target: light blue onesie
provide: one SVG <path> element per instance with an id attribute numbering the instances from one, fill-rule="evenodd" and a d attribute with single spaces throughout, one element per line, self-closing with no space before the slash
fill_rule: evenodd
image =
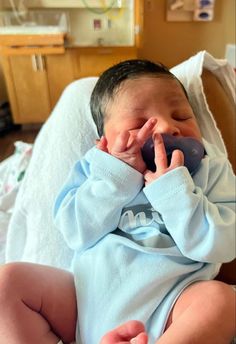
<path id="1" fill-rule="evenodd" d="M 202 161 L 199 170 L 191 177 L 186 167 L 180 167 L 167 173 L 145 187 L 142 174 L 118 159 L 93 147 L 82 160 L 76 163 L 57 198 L 54 211 L 55 221 L 69 247 L 74 250 L 73 269 L 75 279 L 78 307 L 77 344 L 97 344 L 105 333 L 130 319 L 140 320 L 145 323 L 151 344 L 162 334 L 169 313 L 174 302 L 184 288 L 195 281 L 213 279 L 220 267 L 220 263 L 233 260 L 235 256 L 235 178 L 228 160 L 212 145 L 204 141 L 207 154 Z"/>

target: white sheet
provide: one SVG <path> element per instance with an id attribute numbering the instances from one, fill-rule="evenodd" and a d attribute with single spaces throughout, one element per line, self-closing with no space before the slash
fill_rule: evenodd
<path id="1" fill-rule="evenodd" d="M 69 269 L 73 253 L 65 244 L 60 234 L 53 224 L 52 217 L 52 209 L 55 197 L 73 163 L 83 155 L 94 143 L 97 133 L 89 108 L 89 98 L 97 78 L 86 78 L 75 82 L 68 86 L 50 117 L 43 127 L 35 143 L 31 162 L 16 199 L 15 207 L 9 228 L 6 251 L 6 258 L 7 262 L 20 260 L 41 263 Z M 199 120 L 203 135 L 206 139 L 217 144 L 222 151 L 226 152 L 224 143 L 207 104 L 203 91 L 201 75 L 203 67 L 210 69 L 221 81 L 231 97 L 233 88 L 232 81 L 233 69 L 228 67 L 227 61 L 217 60 L 205 52 L 200 52 L 172 70 L 185 86 L 190 96 L 190 100 Z"/>

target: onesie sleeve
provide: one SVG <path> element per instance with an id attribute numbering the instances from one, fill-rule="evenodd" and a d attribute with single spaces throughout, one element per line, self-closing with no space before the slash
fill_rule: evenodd
<path id="1" fill-rule="evenodd" d="M 233 260 L 235 257 L 235 177 L 228 161 L 224 156 L 211 158 L 207 157 L 203 159 L 200 169 L 192 179 L 186 167 L 179 167 L 169 172 L 144 188 L 144 193 L 156 211 L 160 213 L 168 231 L 173 238 L 183 255 L 197 261 L 213 263 L 221 263 Z"/>
<path id="2" fill-rule="evenodd" d="M 87 153 L 84 159 L 76 163 L 60 192 L 56 200 L 54 210 L 54 220 L 56 225 L 62 233 L 69 247 L 78 251 L 82 251 L 92 246 L 103 237 L 116 229 L 119 221 L 122 208 L 134 198 L 143 186 L 143 175 L 125 163 L 106 153 L 94 148 Z"/>

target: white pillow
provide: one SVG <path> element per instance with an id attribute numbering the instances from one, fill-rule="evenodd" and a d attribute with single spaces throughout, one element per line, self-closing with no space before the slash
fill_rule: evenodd
<path id="1" fill-rule="evenodd" d="M 202 51 L 170 70 L 183 84 L 187 91 L 191 105 L 197 118 L 201 131 L 203 137 L 210 142 L 216 144 L 223 153 L 227 154 L 226 148 L 223 139 L 207 103 L 206 96 L 205 97 L 201 76 L 204 68 L 210 70 L 217 77 L 228 96 L 235 104 L 235 75 L 233 69 L 226 60 L 221 60 L 213 58 L 210 54 L 205 51 Z"/>
<path id="2" fill-rule="evenodd" d="M 70 84 L 65 90 L 52 114 L 41 130 L 34 145 L 32 160 L 26 174 L 16 200 L 15 207 L 9 228 L 7 241 L 6 256 L 6 261 L 30 261 L 69 269 L 73 253 L 66 245 L 60 233 L 53 224 L 52 211 L 55 198 L 72 165 L 93 145 L 97 136 L 97 131 L 90 112 L 89 105 L 90 95 L 97 78 L 85 78 Z M 190 96 L 190 100 L 199 119 L 201 128 L 206 139 L 217 144 L 221 150 L 225 152 L 225 147 L 212 115 L 206 102 L 201 81 L 202 68 L 214 66 L 220 76 L 220 70 L 225 73 L 225 63 L 216 60 L 205 52 L 201 52 L 171 70 L 181 80 Z"/>

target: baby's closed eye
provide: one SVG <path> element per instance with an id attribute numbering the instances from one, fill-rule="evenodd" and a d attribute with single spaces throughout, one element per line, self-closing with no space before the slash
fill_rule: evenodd
<path id="1" fill-rule="evenodd" d="M 183 112 L 184 113 L 174 113 L 172 116 L 173 119 L 177 121 L 183 121 L 188 120 L 193 118 L 192 114 L 187 113 Z"/>

